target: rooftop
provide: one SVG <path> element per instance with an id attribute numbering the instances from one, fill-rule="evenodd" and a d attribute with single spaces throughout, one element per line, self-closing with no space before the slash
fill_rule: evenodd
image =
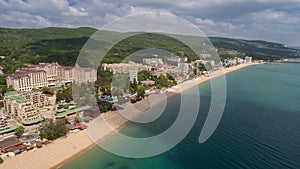
<path id="1" fill-rule="evenodd" d="M 14 146 L 19 144 L 23 144 L 22 143 L 21 141 L 16 138 L 18 137 L 13 136 L 11 137 L 6 138 L 1 141 L 0 142 L 0 148 L 2 149 L 6 149 Z"/>
<path id="2" fill-rule="evenodd" d="M 5 93 L 4 92 L 4 96 L 8 96 L 18 94 L 20 92 L 16 91 L 9 91 Z"/>
<path id="3" fill-rule="evenodd" d="M 35 120 L 26 121 L 22 124 L 26 125 L 29 125 L 34 124 L 40 122 L 44 120 L 41 116 L 40 118 L 34 119 Z"/>
<path id="4" fill-rule="evenodd" d="M 64 111 L 66 112 L 58 113 L 56 116 L 56 118 L 63 118 L 68 115 L 76 113 L 87 109 L 91 108 L 91 106 L 85 106 L 81 107 L 70 110 Z"/>
<path id="5" fill-rule="evenodd" d="M 17 125 L 15 126 L 14 126 L 7 128 L 3 130 L 0 130 L 0 134 L 2 134 L 14 131 L 14 130 L 20 126 Z"/>
<path id="6" fill-rule="evenodd" d="M 5 93 L 4 92 L 4 96 L 10 96 L 20 94 L 28 94 L 39 93 L 36 91 L 9 91 Z"/>
<path id="7" fill-rule="evenodd" d="M 19 103 L 25 103 L 31 101 L 21 96 L 10 96 L 12 97 L 8 97 L 10 98 L 8 99 L 15 100 Z"/>

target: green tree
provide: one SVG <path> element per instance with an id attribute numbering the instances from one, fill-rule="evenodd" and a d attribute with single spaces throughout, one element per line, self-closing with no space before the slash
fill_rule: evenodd
<path id="1" fill-rule="evenodd" d="M 141 70 L 143 71 L 138 72 L 138 81 L 140 81 L 149 80 L 151 76 L 151 72 L 146 70 Z"/>
<path id="2" fill-rule="evenodd" d="M 99 106 L 99 109 L 101 113 L 106 112 L 112 109 L 112 104 L 108 102 L 101 102 Z"/>
<path id="3" fill-rule="evenodd" d="M 66 135 L 67 133 L 67 129 L 65 125 L 65 120 L 58 120 L 55 122 L 54 123 L 52 119 L 48 119 L 43 122 L 43 123 L 39 128 L 40 136 L 41 138 L 45 138 L 50 140 L 54 140 L 58 138 Z"/>
<path id="4" fill-rule="evenodd" d="M 138 87 L 136 80 L 132 81 L 134 82 L 130 82 L 130 88 L 129 89 L 130 93 L 134 93 L 137 92 L 137 85 Z"/>
<path id="5" fill-rule="evenodd" d="M 137 88 L 137 96 L 139 96 L 144 97 L 145 93 L 145 87 L 141 85 L 138 85 Z"/>
<path id="6" fill-rule="evenodd" d="M 76 113 L 75 121 L 76 123 L 80 123 L 82 120 L 79 115 L 79 113 Z"/>
<path id="7" fill-rule="evenodd" d="M 168 73 L 166 73 L 166 76 L 168 80 L 173 80 L 171 81 L 175 80 L 174 76 Z"/>
<path id="8" fill-rule="evenodd" d="M 16 129 L 14 134 L 18 137 L 21 137 L 24 132 L 24 127 L 21 126 Z"/>
<path id="9" fill-rule="evenodd" d="M 4 162 L 2 158 L 0 158 L 0 164 L 2 164 Z"/>
<path id="10" fill-rule="evenodd" d="M 165 87 L 171 87 L 173 85 L 173 81 L 169 81 L 166 77 L 161 75 L 162 76 L 159 76 L 156 80 L 155 78 L 155 83 L 156 87 L 160 89 L 160 88 Z"/>
<path id="11" fill-rule="evenodd" d="M 43 94 L 48 95 L 46 96 L 51 96 L 54 95 L 50 92 L 50 88 L 46 86 L 44 86 L 41 90 Z"/>
<path id="12" fill-rule="evenodd" d="M 46 86 L 45 86 L 41 89 L 44 94 L 46 93 L 50 93 L 50 88 Z"/>

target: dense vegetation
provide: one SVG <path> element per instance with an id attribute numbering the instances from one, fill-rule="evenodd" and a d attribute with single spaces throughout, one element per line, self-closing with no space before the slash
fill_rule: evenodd
<path id="1" fill-rule="evenodd" d="M 65 125 L 65 121 L 63 120 L 57 120 L 54 123 L 52 119 L 48 119 L 43 122 L 39 129 L 40 135 L 41 138 L 45 138 L 50 140 L 54 140 L 58 138 L 66 135 L 67 133 L 67 129 Z"/>
<path id="2" fill-rule="evenodd" d="M 14 133 L 17 137 L 21 137 L 24 132 L 24 127 L 21 126 L 17 128 Z"/>
<path id="3" fill-rule="evenodd" d="M 221 49 L 234 50 L 249 56 L 251 56 L 255 59 L 270 60 L 274 60 L 284 58 L 292 58 L 299 57 L 300 55 L 300 50 L 296 49 L 289 48 L 282 44 L 270 42 L 250 40 L 232 39 L 226 38 L 212 37 L 210 39 L 212 43 L 216 48 Z M 222 55 L 219 57 L 223 57 Z"/>
<path id="4" fill-rule="evenodd" d="M 56 96 L 56 101 L 59 102 L 64 101 L 69 102 L 73 100 L 72 91 L 72 86 L 67 86 L 57 91 Z"/>
<path id="5" fill-rule="evenodd" d="M 4 67 L 9 72 L 11 72 L 25 63 L 52 62 L 58 62 L 63 65 L 74 65 L 77 57 L 81 49 L 88 39 L 96 30 L 92 28 L 76 28 L 72 29 L 68 28 L 54 28 L 32 29 L 14 29 L 0 28 L 0 55 L 6 58 L 0 58 L 0 66 Z M 272 60 L 284 57 L 295 57 L 299 54 L 299 50 L 287 48 L 282 44 L 260 41 L 252 41 L 224 38 L 216 38 L 214 37 L 210 39 L 213 45 L 219 49 L 234 50 L 247 55 L 252 56 L 256 59 Z M 124 40 L 113 48 L 108 54 L 108 59 L 104 60 L 107 62 L 116 61 L 120 61 L 120 57 L 123 57 L 131 52 L 151 47 L 156 48 L 165 49 L 172 52 L 183 51 L 189 56 L 189 59 L 195 59 L 196 56 L 191 53 L 186 45 L 168 36 L 153 34 L 139 34 L 141 35 L 131 37 Z M 103 31 L 99 35 L 107 38 L 120 35 L 119 33 L 115 33 Z M 107 42 L 98 42 L 100 46 L 102 43 L 109 43 L 109 39 Z M 221 57 L 227 57 L 226 54 L 222 53 Z M 186 37 L 191 39 L 192 37 Z"/>
<path id="6" fill-rule="evenodd" d="M 12 73 L 16 69 L 26 63 L 35 64 L 39 62 L 57 62 L 62 65 L 69 66 L 74 66 L 77 58 L 83 46 L 87 41 L 96 31 L 96 29 L 90 28 L 54 28 L 32 29 L 16 29 L 0 28 L 0 66 L 3 67 L 6 74 Z M 294 58 L 300 56 L 300 50 L 288 48 L 281 44 L 262 41 L 254 41 L 235 39 L 211 37 L 210 39 L 213 45 L 218 49 L 218 53 L 222 59 L 248 55 L 255 59 L 272 60 L 283 58 Z M 120 62 L 129 55 L 140 50 L 150 48 L 157 48 L 172 52 L 183 51 L 190 61 L 199 58 L 187 45 L 173 37 L 160 34 L 147 33 L 145 34 L 141 33 L 126 38 L 113 47 L 105 55 L 103 62 L 109 63 L 116 62 Z M 125 34 L 115 32 L 103 31 L 98 31 L 96 36 L 101 36 L 103 41 L 91 40 L 95 44 L 90 46 L 98 51 L 98 54 L 103 54 L 106 48 L 102 46 L 109 46 L 116 37 L 123 37 Z M 103 78 L 97 82 L 97 86 L 105 86 L 100 90 L 110 93 L 108 84 L 99 84 L 110 82 L 112 76 L 107 73 L 102 72 L 98 72 L 98 76 Z M 202 41 L 200 37 L 184 36 L 179 36 L 196 44 Z M 0 77 L 0 88 L 3 89 L 5 85 L 5 77 Z"/>

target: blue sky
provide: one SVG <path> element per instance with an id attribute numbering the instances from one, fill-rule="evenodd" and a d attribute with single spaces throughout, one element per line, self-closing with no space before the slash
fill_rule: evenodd
<path id="1" fill-rule="evenodd" d="M 279 42 L 289 45 L 296 45 L 300 46 L 300 34 L 298 33 L 300 29 L 300 0 L 117 0 L 23 0 L 0 0 L 0 27 L 25 28 L 54 27 L 90 27 L 99 28 L 108 23 L 118 18 L 128 15 L 146 12 L 163 12 L 184 18 L 196 25 L 208 36 L 218 36 L 247 39 L 255 39 Z"/>

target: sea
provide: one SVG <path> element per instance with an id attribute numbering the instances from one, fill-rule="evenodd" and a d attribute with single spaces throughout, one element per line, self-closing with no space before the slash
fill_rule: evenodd
<path id="1" fill-rule="evenodd" d="M 227 93 L 226 104 L 222 118 L 217 128 L 211 137 L 205 142 L 201 144 L 198 141 L 201 130 L 205 122 L 211 102 L 211 83 L 207 82 L 188 90 L 183 93 L 192 97 L 200 97 L 200 106 L 196 122 L 193 127 L 184 139 L 174 147 L 165 153 L 151 157 L 145 158 L 128 158 L 119 156 L 111 153 L 97 146 L 94 147 L 61 167 L 61 169 L 202 169 L 230 169 L 241 168 L 245 169 L 250 168 L 262 169 L 275 168 L 289 168 L 300 169 L 300 64 L 282 63 L 272 63 L 270 64 L 256 65 L 241 69 L 226 75 Z M 168 99 L 164 113 L 159 118 L 152 122 L 144 124 L 132 122 L 120 131 L 121 133 L 132 137 L 143 138 L 154 136 L 166 130 L 172 125 L 178 114 L 181 99 L 180 95 L 176 95 Z M 192 96 L 198 89 L 200 96 Z"/>

